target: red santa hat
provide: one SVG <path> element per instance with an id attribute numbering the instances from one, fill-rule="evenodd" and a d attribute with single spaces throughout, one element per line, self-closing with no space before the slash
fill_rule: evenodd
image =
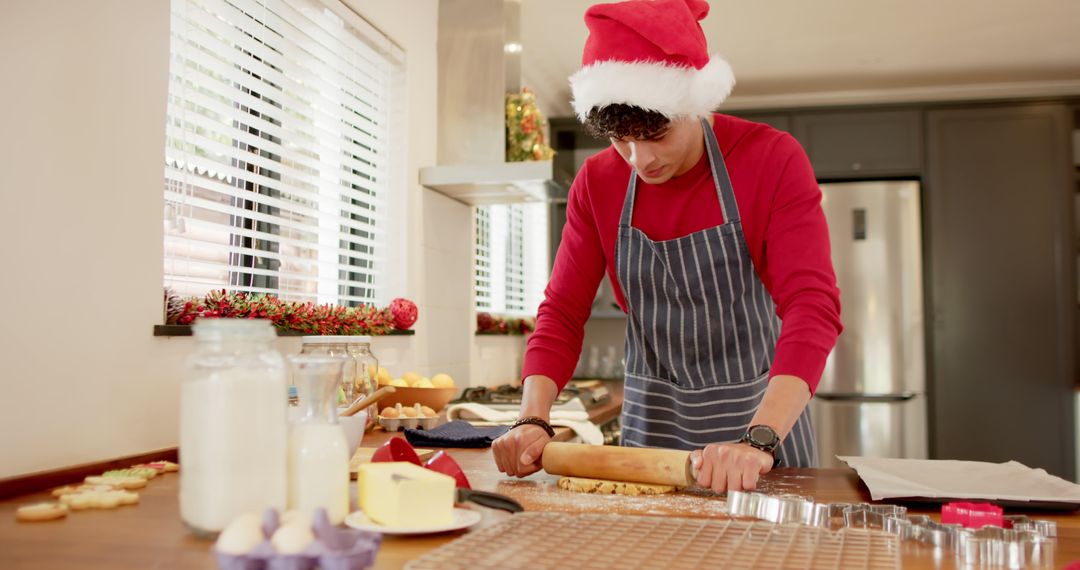
<path id="1" fill-rule="evenodd" d="M 706 39 L 699 23 L 708 13 L 710 7 L 705 0 L 630 0 L 624 2 L 594 5 L 585 12 L 585 21 L 590 33 L 585 45 L 581 69 L 570 77 L 574 110 L 582 121 L 592 108 L 621 103 L 659 112 L 669 118 L 706 116 L 725 100 L 736 82 L 730 65 L 717 55 L 709 56 Z"/>

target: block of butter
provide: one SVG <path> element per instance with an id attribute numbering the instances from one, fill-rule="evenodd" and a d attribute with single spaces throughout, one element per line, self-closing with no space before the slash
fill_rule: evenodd
<path id="1" fill-rule="evenodd" d="M 432 527 L 452 524 L 455 493 L 455 481 L 452 477 L 406 462 L 381 462 L 364 464 L 359 467 L 357 475 L 359 506 L 371 520 L 378 524 L 395 527 Z"/>

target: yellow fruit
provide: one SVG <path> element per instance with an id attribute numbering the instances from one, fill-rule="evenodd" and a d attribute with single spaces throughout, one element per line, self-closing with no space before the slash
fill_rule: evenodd
<path id="1" fill-rule="evenodd" d="M 435 388 L 454 388 L 454 381 L 452 377 L 447 374 L 443 373 L 439 373 L 431 378 L 431 382 Z"/>
<path id="2" fill-rule="evenodd" d="M 405 380 L 401 378 L 397 378 L 392 380 L 389 385 L 397 387 L 409 387 L 409 384 Z"/>
<path id="3" fill-rule="evenodd" d="M 388 385 L 392 382 L 392 377 L 386 368 L 380 366 L 377 375 L 379 385 Z"/>
<path id="4" fill-rule="evenodd" d="M 411 386 L 418 382 L 422 378 L 420 374 L 410 371 L 403 374 L 401 378 Z"/>
<path id="5" fill-rule="evenodd" d="M 417 388 L 435 388 L 431 380 L 425 377 L 424 377 L 411 386 Z"/>

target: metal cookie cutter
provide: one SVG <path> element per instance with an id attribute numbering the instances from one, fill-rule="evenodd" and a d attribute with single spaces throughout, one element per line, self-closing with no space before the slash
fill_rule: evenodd
<path id="1" fill-rule="evenodd" d="M 966 529 L 958 534 L 957 556 L 962 564 L 977 566 L 1001 566 L 1013 569 L 1053 565 L 1053 540 L 1034 531 L 1005 529 L 1000 527 L 987 526 L 977 530 Z"/>
<path id="2" fill-rule="evenodd" d="M 1056 522 L 1047 520 L 1034 520 L 1025 515 L 1012 515 L 1003 517 L 1006 523 L 1006 528 L 1021 531 L 1033 531 L 1045 537 L 1052 538 L 1056 538 Z"/>

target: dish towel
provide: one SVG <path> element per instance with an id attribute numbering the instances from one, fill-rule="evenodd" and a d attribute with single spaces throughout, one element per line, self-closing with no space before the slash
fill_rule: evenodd
<path id="1" fill-rule="evenodd" d="M 504 426 L 490 427 L 477 427 L 465 421 L 452 421 L 431 430 L 404 429 L 405 436 L 409 443 L 416 447 L 488 448 L 494 440 L 507 432 L 509 428 Z"/>
<path id="2" fill-rule="evenodd" d="M 446 410 L 447 419 L 481 420 L 498 425 L 511 425 L 518 419 L 518 411 L 496 410 L 484 405 L 475 403 L 461 403 L 449 406 Z M 588 413 L 584 411 L 553 411 L 549 421 L 552 426 L 566 427 L 573 430 L 581 439 L 585 443 L 593 445 L 603 445 L 604 437 L 600 429 L 588 419 Z"/>

